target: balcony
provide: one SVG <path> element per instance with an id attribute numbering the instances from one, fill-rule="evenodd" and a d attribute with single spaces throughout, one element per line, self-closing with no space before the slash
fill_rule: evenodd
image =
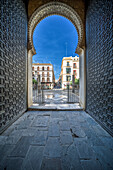
<path id="1" fill-rule="evenodd" d="M 71 74 L 71 68 L 66 68 L 66 74 Z"/>
<path id="2" fill-rule="evenodd" d="M 71 74 L 71 72 L 66 72 L 66 74 Z"/>

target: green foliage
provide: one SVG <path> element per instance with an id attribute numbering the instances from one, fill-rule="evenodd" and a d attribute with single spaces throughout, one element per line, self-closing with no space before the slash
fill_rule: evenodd
<path id="1" fill-rule="evenodd" d="M 75 79 L 75 84 L 79 84 L 79 79 Z M 70 81 L 70 85 L 72 85 L 72 81 Z"/>
<path id="2" fill-rule="evenodd" d="M 70 85 L 72 85 L 72 81 L 70 81 Z"/>
<path id="3" fill-rule="evenodd" d="M 79 84 L 79 79 L 75 79 L 75 84 Z"/>
<path id="4" fill-rule="evenodd" d="M 37 84 L 37 80 L 33 79 L 32 83 L 33 81 L 33 84 Z"/>

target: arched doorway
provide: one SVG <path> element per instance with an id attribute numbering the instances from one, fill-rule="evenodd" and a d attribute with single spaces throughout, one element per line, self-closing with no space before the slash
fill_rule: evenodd
<path id="1" fill-rule="evenodd" d="M 33 32 L 37 24 L 43 19 L 48 16 L 53 15 L 60 15 L 65 17 L 71 21 L 75 27 L 78 33 L 78 45 L 76 51 L 76 53 L 78 53 L 80 57 L 80 88 L 79 92 L 80 96 L 80 101 L 79 101 L 82 107 L 85 108 L 85 64 L 84 60 L 85 54 L 84 56 L 85 48 L 86 47 L 81 47 L 83 36 L 83 24 L 79 16 L 76 12 L 75 10 L 74 10 L 69 6 L 63 3 L 57 2 L 51 2 L 42 6 L 35 11 L 32 15 L 29 21 L 28 28 L 28 108 L 31 104 L 32 106 L 32 56 L 37 53 L 36 52 L 33 43 Z"/>

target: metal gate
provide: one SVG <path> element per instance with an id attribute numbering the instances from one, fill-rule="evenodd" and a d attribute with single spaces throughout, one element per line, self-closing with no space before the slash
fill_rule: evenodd
<path id="1" fill-rule="evenodd" d="M 58 104 L 75 103 L 79 103 L 79 90 L 78 85 L 75 85 L 75 79 L 73 75 L 73 78 L 72 85 L 71 87 L 68 83 L 67 87 L 68 88 L 64 90 L 60 89 L 59 90 L 57 89 L 44 89 L 44 83 L 43 85 L 41 81 L 40 83 L 40 76 L 38 76 L 38 82 L 33 84 L 33 103 L 44 104 L 44 103 L 47 104 Z"/>
<path id="2" fill-rule="evenodd" d="M 71 89 L 69 85 L 67 85 L 67 103 L 79 103 L 79 91 L 78 87 L 74 85 L 74 87 L 73 85 Z"/>
<path id="3" fill-rule="evenodd" d="M 42 85 L 34 84 L 33 85 L 33 103 L 43 104 L 44 102 L 44 94 L 43 85 L 41 84 Z"/>
<path id="4" fill-rule="evenodd" d="M 59 104 L 74 103 L 79 103 L 79 99 L 78 90 L 79 92 L 78 88 L 75 87 L 74 89 L 69 87 L 69 85 L 67 85 L 67 89 L 63 90 L 57 90 L 53 89 L 45 90 L 43 85 L 34 84 L 33 87 L 33 103 L 42 104 Z"/>

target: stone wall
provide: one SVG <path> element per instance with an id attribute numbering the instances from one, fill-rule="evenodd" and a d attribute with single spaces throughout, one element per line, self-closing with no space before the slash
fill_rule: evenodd
<path id="1" fill-rule="evenodd" d="M 113 38 L 112 37 L 112 0 L 91 0 L 87 9 L 86 16 L 86 47 L 87 69 L 87 96 L 86 109 L 89 114 L 90 114 L 98 121 L 113 135 L 113 68 L 112 43 Z"/>
<path id="2" fill-rule="evenodd" d="M 25 6 L 22 0 L 0 0 L 0 13 L 1 11 L 0 18 L 0 132 L 1 132 L 12 122 L 26 110 L 27 106 L 26 107 L 27 91 L 27 76 L 26 78 L 27 68 L 26 66 L 27 62 L 27 18 Z"/>

